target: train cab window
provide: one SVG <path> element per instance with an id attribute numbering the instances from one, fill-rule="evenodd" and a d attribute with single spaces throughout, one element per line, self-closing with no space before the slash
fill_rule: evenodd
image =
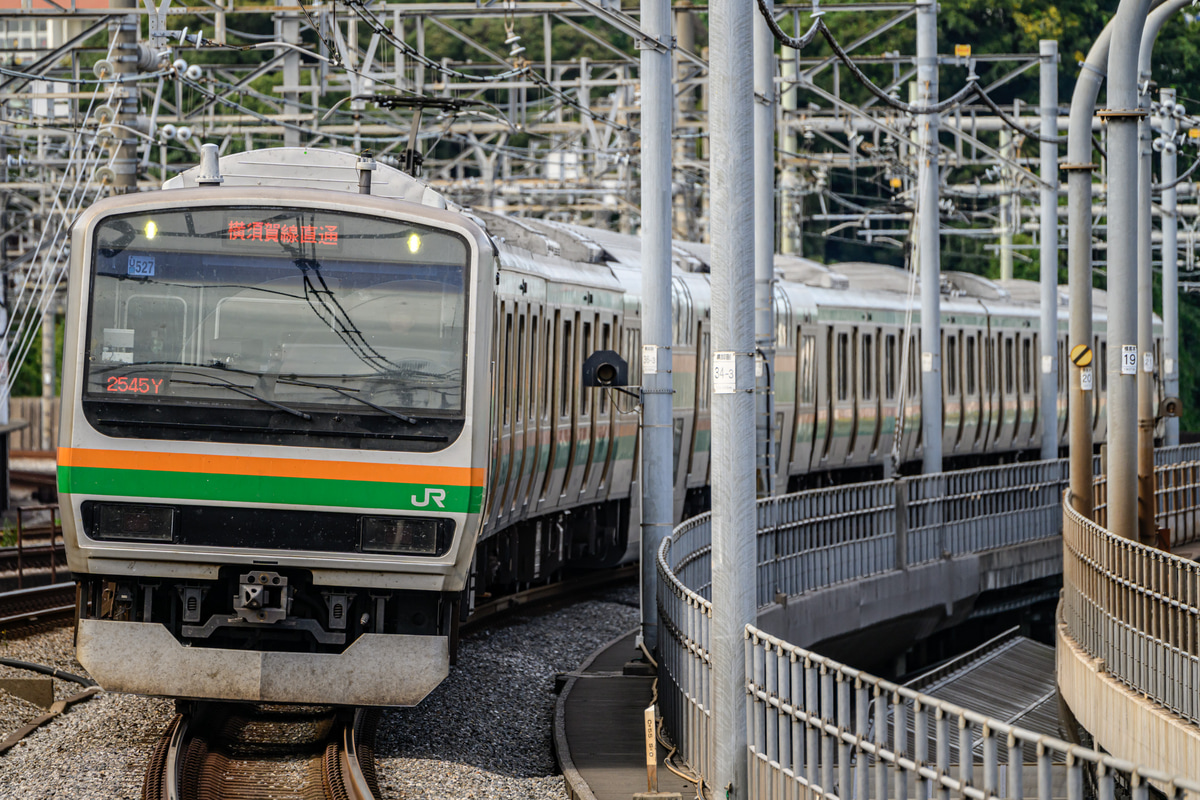
<path id="1" fill-rule="evenodd" d="M 966 388 L 966 394 L 972 396 L 976 394 L 976 361 L 977 355 L 976 338 L 973 334 L 966 338 L 965 355 L 966 362 L 965 366 Z"/>
<path id="2" fill-rule="evenodd" d="M 839 333 L 837 339 L 836 361 L 837 365 L 837 395 L 839 402 L 847 399 L 849 395 L 850 371 L 849 356 L 849 333 Z"/>
<path id="3" fill-rule="evenodd" d="M 1012 338 L 1006 338 L 1004 341 L 1004 384 L 1005 394 L 1013 394 L 1015 390 L 1014 369 L 1014 343 Z"/>
<path id="4" fill-rule="evenodd" d="M 816 336 L 807 335 L 801 337 L 799 371 L 801 404 L 810 405 L 815 402 L 816 384 Z"/>
<path id="5" fill-rule="evenodd" d="M 958 368 L 957 335 L 952 334 L 947 337 L 946 368 L 946 381 L 948 394 L 953 395 L 957 395 L 957 376 Z"/>
<path id="6" fill-rule="evenodd" d="M 872 377 L 874 367 L 873 348 L 873 337 L 869 334 L 864 334 L 862 338 L 862 397 L 865 401 L 871 399 L 874 387 Z"/>
<path id="7" fill-rule="evenodd" d="M 1032 341 L 1029 337 L 1022 339 L 1022 358 L 1021 362 L 1022 382 L 1022 392 L 1027 395 L 1031 393 L 1032 389 Z"/>
<path id="8" fill-rule="evenodd" d="M 890 400 L 895 398 L 896 385 L 896 338 L 894 334 L 890 334 L 886 336 L 883 355 L 884 361 L 885 398 Z"/>
<path id="9" fill-rule="evenodd" d="M 563 322 L 562 345 L 560 356 L 561 362 L 560 416 L 567 417 L 571 411 L 570 390 L 573 383 L 572 379 L 573 373 L 573 359 L 572 322 L 568 320 Z"/>

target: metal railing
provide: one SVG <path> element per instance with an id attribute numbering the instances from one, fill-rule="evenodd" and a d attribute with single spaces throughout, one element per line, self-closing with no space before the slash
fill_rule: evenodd
<path id="1" fill-rule="evenodd" d="M 898 799 L 958 796 L 978 800 L 1000 797 L 1084 800 L 1086 784 L 1100 800 L 1114 800 L 1118 782 L 1134 800 L 1148 800 L 1150 783 L 1169 797 L 1200 796 L 1200 782 L 1181 780 L 1060 740 L 1016 727 L 868 674 L 777 639 L 752 626 L 747 626 L 749 797 L 758 798 Z"/>
<path id="2" fill-rule="evenodd" d="M 1106 673 L 1191 722 L 1200 724 L 1200 594 L 1200 564 L 1117 535 L 1103 528 L 1104 514 L 1094 523 L 1064 504 L 1064 618 L 1068 635 L 1092 658 L 1102 659 Z M 1200 462 L 1168 463 L 1156 468 L 1156 501 L 1158 526 L 1171 529 L 1172 548 L 1195 540 L 1200 509 Z M 1097 480 L 1098 498 L 1106 485 L 1102 478 Z"/>

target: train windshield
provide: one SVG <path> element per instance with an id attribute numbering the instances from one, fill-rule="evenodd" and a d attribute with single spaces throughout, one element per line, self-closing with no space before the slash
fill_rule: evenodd
<path id="1" fill-rule="evenodd" d="M 248 207 L 168 210 L 113 217 L 100 222 L 95 232 L 85 398 L 109 402 L 246 408 L 303 419 L 317 413 L 386 418 L 415 425 L 417 417 L 461 417 L 463 412 L 468 248 L 462 236 L 420 224 L 320 209 Z"/>

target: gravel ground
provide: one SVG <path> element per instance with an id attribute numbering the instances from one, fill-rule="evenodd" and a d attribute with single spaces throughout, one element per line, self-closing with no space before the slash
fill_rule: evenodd
<path id="1" fill-rule="evenodd" d="M 419 708 L 385 712 L 378 733 L 376 752 L 382 794 L 390 800 L 513 798 L 532 800 L 567 798 L 551 749 L 555 673 L 574 670 L 597 648 L 635 626 L 638 618 L 636 585 L 605 592 L 594 599 L 544 614 L 512 618 L 501 627 L 478 632 L 461 640 L 458 664 L 447 679 Z M 0 758 L 0 800 L 51 798 L 140 798 L 142 775 L 149 752 L 175 712 L 171 701 L 121 695 L 101 695 L 78 706 L 35 733 Z M 62 630 L 0 645 L 0 655 L 51 664 L 85 675 L 72 656 L 71 629 Z M 41 710 L 0 692 L 0 738 L 27 720 L 42 714 Z M 56 680 L 56 697 L 74 694 L 80 686 Z"/>

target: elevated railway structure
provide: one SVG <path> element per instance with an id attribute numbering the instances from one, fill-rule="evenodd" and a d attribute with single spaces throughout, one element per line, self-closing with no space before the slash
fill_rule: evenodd
<path id="1" fill-rule="evenodd" d="M 1105 529 L 1104 480 L 1098 477 L 1096 523 L 1059 501 L 1067 487 L 1065 460 L 932 475 L 898 482 L 806 491 L 758 503 L 758 622 L 745 630 L 749 732 L 749 797 L 879 797 L 947 791 L 970 797 L 1085 797 L 1113 798 L 1115 786 L 1145 799 L 1151 787 L 1171 798 L 1200 794 L 1200 709 L 1196 702 L 1200 668 L 1200 568 L 1188 558 L 1119 537 Z M 1034 733 L 862 672 L 813 651 L 821 642 L 875 624 L 877 634 L 900 621 L 929 631 L 961 614 L 982 589 L 1004 586 L 1062 566 L 1064 586 L 1057 620 L 1059 689 L 1073 717 L 1092 738 L 1096 750 Z M 660 549 L 658 605 L 666 634 L 660 660 L 659 701 L 665 727 L 684 761 L 708 790 L 714 767 L 711 637 L 711 520 L 704 514 L 680 525 Z M 1200 449 L 1188 446 L 1157 450 L 1156 518 L 1166 548 L 1188 553 L 1200 534 Z"/>

